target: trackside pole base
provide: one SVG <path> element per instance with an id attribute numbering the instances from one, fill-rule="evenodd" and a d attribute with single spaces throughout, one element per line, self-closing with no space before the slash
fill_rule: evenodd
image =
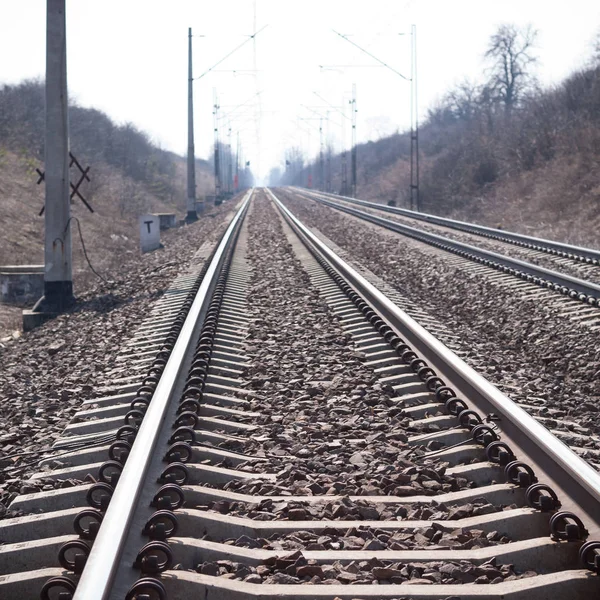
<path id="1" fill-rule="evenodd" d="M 37 302 L 31 310 L 23 310 L 22 316 L 23 320 L 23 331 L 29 331 L 34 329 L 46 321 L 54 318 L 75 304 L 75 299 L 73 292 L 73 285 L 72 281 L 53 281 L 44 283 L 44 295 Z"/>
<path id="2" fill-rule="evenodd" d="M 62 311 L 69 307 L 74 303 L 75 299 L 73 295 L 73 283 L 70 281 L 45 281 L 44 286 L 44 295 L 40 302 L 42 303 L 42 307 L 46 307 L 51 310 L 55 310 Z"/>
<path id="3" fill-rule="evenodd" d="M 185 222 L 189 224 L 190 223 L 197 221 L 198 219 L 197 211 L 188 211 L 186 216 L 185 218 Z"/>

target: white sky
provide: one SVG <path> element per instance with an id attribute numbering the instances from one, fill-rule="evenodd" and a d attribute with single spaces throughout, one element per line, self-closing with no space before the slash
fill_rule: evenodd
<path id="1" fill-rule="evenodd" d="M 410 54 L 409 37 L 398 35 L 417 25 L 419 98 L 420 114 L 454 84 L 466 77 L 476 80 L 484 76 L 482 58 L 488 39 L 499 23 L 531 24 L 539 30 L 537 73 L 542 84 L 553 84 L 587 61 L 592 39 L 600 27 L 600 3 L 596 0 L 306 0 L 295 2 L 288 0 L 67 0 L 69 94 L 80 104 L 101 109 L 118 122 L 132 122 L 164 147 L 184 155 L 187 141 L 187 27 L 193 27 L 194 39 L 194 73 L 200 75 L 254 32 L 254 7 L 257 29 L 267 26 L 256 38 L 256 73 L 214 72 L 195 82 L 196 155 L 207 159 L 213 139 L 213 88 L 217 89 L 223 115 L 242 103 L 248 102 L 232 115 L 233 143 L 239 129 L 244 154 L 260 177 L 281 161 L 285 148 L 295 145 L 316 154 L 318 147 L 318 120 L 298 122 L 298 117 L 319 119 L 303 105 L 324 115 L 328 108 L 313 92 L 335 105 L 348 104 L 353 82 L 357 85 L 358 142 L 374 139 L 409 126 L 409 83 L 384 67 L 320 69 L 318 65 L 373 65 L 373 61 L 331 31 L 336 29 L 408 76 Z M 0 83 L 11 83 L 45 74 L 45 0 L 0 0 Z M 217 68 L 229 71 L 253 70 L 255 49 L 251 40 Z M 331 112 L 330 136 L 339 145 L 341 115 Z"/>

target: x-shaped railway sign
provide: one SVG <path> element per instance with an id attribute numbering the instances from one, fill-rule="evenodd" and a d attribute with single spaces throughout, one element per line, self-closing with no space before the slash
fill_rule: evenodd
<path id="1" fill-rule="evenodd" d="M 69 151 L 70 161 L 69 167 L 75 164 L 80 172 L 80 176 L 79 181 L 74 185 L 71 181 L 70 184 L 71 192 L 70 197 L 71 201 L 77 195 L 90 212 L 94 213 L 93 209 L 79 191 L 79 188 L 84 180 L 90 181 L 88 174 L 90 167 L 84 169 L 77 160 L 73 154 Z M 45 173 L 38 168 L 36 168 L 39 178 L 37 182 L 38 185 L 45 180 Z M 45 207 L 44 205 L 39 213 L 39 217 L 44 213 Z"/>

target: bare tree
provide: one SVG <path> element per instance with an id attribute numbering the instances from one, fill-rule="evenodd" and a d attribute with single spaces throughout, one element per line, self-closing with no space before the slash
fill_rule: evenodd
<path id="1" fill-rule="evenodd" d="M 600 66 L 600 29 L 596 34 L 595 38 L 592 42 L 592 66 Z"/>
<path id="2" fill-rule="evenodd" d="M 446 94 L 442 101 L 444 107 L 449 110 L 454 118 L 467 121 L 471 120 L 478 111 L 482 94 L 482 89 L 477 85 L 469 80 L 465 79 Z"/>
<path id="3" fill-rule="evenodd" d="M 299 147 L 295 146 L 285 150 L 285 157 L 286 171 L 282 182 L 289 184 L 297 184 L 296 178 L 303 169 L 305 160 L 303 150 Z"/>
<path id="4" fill-rule="evenodd" d="M 538 32 L 529 25 L 525 29 L 520 29 L 510 23 L 499 26 L 495 34 L 491 37 L 485 57 L 491 64 L 489 86 L 499 101 L 503 103 L 507 114 L 511 112 L 512 108 L 517 104 L 533 81 L 531 67 L 537 60 L 533 53 Z"/>
<path id="5" fill-rule="evenodd" d="M 268 178 L 268 186 L 275 186 L 279 185 L 281 180 L 282 174 L 281 168 L 279 166 L 275 166 L 270 170 Z"/>

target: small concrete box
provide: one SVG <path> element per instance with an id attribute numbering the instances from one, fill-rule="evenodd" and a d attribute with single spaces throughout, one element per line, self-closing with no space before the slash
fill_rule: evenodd
<path id="1" fill-rule="evenodd" d="M 44 293 L 44 265 L 9 265 L 5 266 L 0 266 L 0 302 L 7 304 L 23 306 L 34 304 Z"/>
<path id="2" fill-rule="evenodd" d="M 140 244 L 141 252 L 144 253 L 152 251 L 160 247 L 160 220 L 158 215 L 150 214 L 139 216 L 140 236 Z"/>
<path id="3" fill-rule="evenodd" d="M 175 213 L 156 213 L 155 215 L 159 217 L 160 229 L 163 230 L 175 227 L 177 226 L 177 221 Z"/>

